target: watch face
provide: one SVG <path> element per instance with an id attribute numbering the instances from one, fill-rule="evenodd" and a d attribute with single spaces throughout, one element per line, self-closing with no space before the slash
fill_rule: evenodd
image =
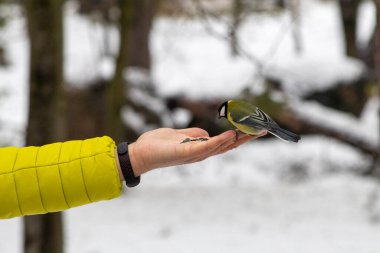
<path id="1" fill-rule="evenodd" d="M 126 143 L 120 143 L 117 147 L 117 151 L 119 155 L 123 155 L 127 153 L 128 149 L 128 144 Z"/>

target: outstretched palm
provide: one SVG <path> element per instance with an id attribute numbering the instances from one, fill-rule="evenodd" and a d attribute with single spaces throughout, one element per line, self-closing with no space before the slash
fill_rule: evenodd
<path id="1" fill-rule="evenodd" d="M 156 130 L 150 131 L 140 136 L 135 143 L 130 144 L 130 154 L 132 165 L 137 176 L 155 168 L 191 163 L 203 160 L 211 156 L 223 153 L 257 137 L 243 135 L 236 140 L 236 132 L 231 130 L 214 137 L 209 137 L 209 135 L 205 130 L 198 128 L 178 129 L 162 128 Z M 200 137 L 209 139 L 206 141 L 192 141 L 180 143 L 187 138 L 193 139 Z M 261 136 L 267 133 L 263 133 Z"/>

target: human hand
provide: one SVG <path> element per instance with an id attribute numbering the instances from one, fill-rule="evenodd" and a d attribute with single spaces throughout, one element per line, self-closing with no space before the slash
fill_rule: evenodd
<path id="1" fill-rule="evenodd" d="M 130 159 L 134 172 L 135 176 L 138 176 L 153 169 L 163 167 L 192 163 L 204 160 L 209 157 L 223 153 L 239 146 L 248 141 L 266 135 L 266 130 L 257 136 L 251 136 L 238 132 L 238 134 L 232 130 L 227 131 L 217 136 L 211 137 L 205 130 L 198 128 L 191 128 L 178 130 L 169 128 L 160 128 L 143 134 L 134 142 L 128 146 Z M 189 138 L 191 139 L 200 137 L 207 138 L 207 141 L 193 141 L 181 143 L 184 139 Z"/>

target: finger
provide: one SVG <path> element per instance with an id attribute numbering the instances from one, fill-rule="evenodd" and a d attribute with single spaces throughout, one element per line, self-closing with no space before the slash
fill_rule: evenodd
<path id="1" fill-rule="evenodd" d="M 212 156 L 214 156 L 222 153 L 226 151 L 232 147 L 234 145 L 240 145 L 245 142 L 250 141 L 248 140 L 252 139 L 256 137 L 244 135 L 246 136 L 243 139 L 243 137 L 237 141 L 236 140 L 236 135 L 235 137 L 231 139 L 226 141 L 218 146 L 217 145 L 214 149 L 208 150 L 208 152 L 203 153 L 193 158 L 191 158 L 185 161 L 185 163 L 193 163 L 197 162 L 202 161 Z"/>
<path id="2" fill-rule="evenodd" d="M 248 135 L 238 130 L 234 130 L 236 135 L 235 137 L 235 141 L 232 143 L 227 143 L 219 147 L 218 150 L 215 150 L 214 154 L 211 155 L 217 154 L 220 153 L 220 152 L 228 149 L 231 148 L 237 147 L 243 144 L 248 141 L 255 139 L 262 136 L 266 134 L 266 131 L 261 133 L 258 135 L 254 136 Z"/>
<path id="3" fill-rule="evenodd" d="M 181 129 L 175 130 L 178 132 L 186 135 L 192 137 L 209 137 L 209 136 L 208 132 L 203 129 L 199 128 L 188 128 L 186 129 Z"/>
<path id="4" fill-rule="evenodd" d="M 236 148 L 245 143 L 258 138 L 257 136 L 248 136 L 250 135 L 240 138 L 239 140 L 232 144 L 222 149 L 219 149 L 217 153 L 215 155 L 221 154 L 229 151 Z"/>
<path id="5" fill-rule="evenodd" d="M 239 146 L 247 142 L 252 140 L 257 139 L 267 134 L 267 131 L 265 131 L 259 134 L 260 135 L 250 136 L 251 135 L 242 136 L 239 140 L 232 144 L 228 146 L 223 149 L 219 149 L 219 153 L 216 154 L 221 154 L 231 150 L 238 147 Z"/>
<path id="6" fill-rule="evenodd" d="M 234 131 L 235 136 L 232 140 L 226 141 L 225 142 L 206 153 L 204 153 L 193 158 L 191 158 L 185 161 L 185 163 L 192 163 L 202 161 L 212 156 L 224 153 L 233 149 L 251 140 L 253 140 L 263 136 L 267 134 L 267 130 L 255 136 L 248 135 L 241 132 L 237 132 L 239 133 L 238 138 L 239 138 L 236 142 L 236 131 Z"/>
<path id="7" fill-rule="evenodd" d="M 185 161 L 184 164 L 189 164 L 199 162 L 204 160 L 208 158 L 208 156 L 201 156 L 196 158 L 195 158 Z"/>
<path id="8" fill-rule="evenodd" d="M 222 145 L 228 142 L 231 144 L 234 142 L 235 136 L 235 132 L 231 130 L 223 133 L 217 136 L 212 137 L 208 141 L 188 143 L 183 149 L 183 153 L 182 153 L 184 158 L 193 159 L 199 156 L 206 155 L 211 152 L 212 152 L 217 149 Z"/>

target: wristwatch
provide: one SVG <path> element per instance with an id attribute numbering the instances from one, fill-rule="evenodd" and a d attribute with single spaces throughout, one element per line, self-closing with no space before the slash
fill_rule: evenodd
<path id="1" fill-rule="evenodd" d="M 129 143 L 128 142 L 124 142 L 117 145 L 117 152 L 119 160 L 120 167 L 125 180 L 126 185 L 129 187 L 133 187 L 137 186 L 140 182 L 140 176 L 136 177 L 134 174 L 130 160 L 129 154 L 128 151 L 128 147 Z"/>

